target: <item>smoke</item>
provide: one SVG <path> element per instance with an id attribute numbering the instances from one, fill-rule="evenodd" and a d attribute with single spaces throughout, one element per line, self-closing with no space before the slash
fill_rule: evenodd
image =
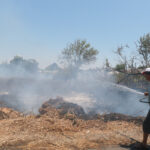
<path id="1" fill-rule="evenodd" d="M 147 113 L 149 105 L 145 104 L 139 102 L 139 99 L 144 97 L 142 93 L 133 89 L 120 85 L 115 84 L 113 79 L 113 75 L 112 75 L 107 72 L 103 70 L 98 70 L 88 71 L 90 70 L 82 72 L 78 72 L 78 78 L 72 82 L 73 87 L 70 88 L 74 89 L 72 93 L 69 93 L 67 97 L 66 96 L 66 100 L 72 102 L 74 101 L 85 109 L 87 113 L 91 112 L 100 113 L 112 113 L 110 112 L 121 113 L 136 116 L 140 115 L 144 115 Z"/>
<path id="2" fill-rule="evenodd" d="M 145 115 L 148 109 L 147 105 L 139 102 L 138 100 L 143 97 L 143 93 L 138 92 L 135 90 L 119 85 L 115 84 L 113 74 L 108 72 L 103 69 L 93 69 L 85 70 L 69 68 L 58 68 L 50 70 L 40 70 L 36 61 L 26 60 L 17 58 L 17 64 L 15 57 L 10 63 L 1 65 L 0 68 L 0 101 L 4 103 L 8 106 L 19 110 L 23 112 L 27 112 L 32 111 L 37 113 L 40 106 L 44 102 L 50 98 L 54 98 L 58 96 L 62 96 L 66 101 L 74 103 L 81 105 L 84 109 L 86 113 L 108 113 L 112 112 L 121 113 L 125 114 L 138 116 L 139 115 Z"/>

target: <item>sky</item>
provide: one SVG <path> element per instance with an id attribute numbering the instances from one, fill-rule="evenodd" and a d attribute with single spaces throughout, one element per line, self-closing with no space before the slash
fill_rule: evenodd
<path id="1" fill-rule="evenodd" d="M 98 58 L 97 65 L 102 65 L 106 57 L 114 66 L 118 60 L 113 51 L 115 51 L 118 46 L 127 44 L 131 47 L 124 52 L 129 56 L 132 51 L 136 50 L 135 43 L 140 37 L 150 32 L 150 10 L 149 8 L 150 4 L 150 0 L 0 0 L 0 63 L 8 61 L 17 55 L 22 56 L 27 59 L 32 58 L 36 59 L 43 68 L 50 64 L 59 60 L 59 56 L 61 55 L 61 51 L 65 48 L 67 44 L 72 42 L 78 39 L 85 39 L 95 48 L 99 50 L 99 54 Z"/>

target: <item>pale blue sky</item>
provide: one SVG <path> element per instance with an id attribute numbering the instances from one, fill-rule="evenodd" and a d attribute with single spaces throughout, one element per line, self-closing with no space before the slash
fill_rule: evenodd
<path id="1" fill-rule="evenodd" d="M 66 44 L 73 41 L 77 39 L 86 39 L 94 47 L 100 51 L 98 63 L 101 65 L 106 57 L 114 64 L 116 59 L 112 51 L 121 44 L 127 44 L 131 47 L 128 52 L 135 49 L 134 43 L 144 34 L 150 32 L 150 0 L 0 0 L 0 62 L 4 61 L 9 60 L 16 55 L 20 55 L 26 58 L 33 58 L 39 61 L 41 67 L 46 66 L 54 61 L 56 61 L 61 52 L 66 46 Z"/>

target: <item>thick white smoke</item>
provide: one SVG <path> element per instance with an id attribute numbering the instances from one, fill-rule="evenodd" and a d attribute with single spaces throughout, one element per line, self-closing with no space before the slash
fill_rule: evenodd
<path id="1" fill-rule="evenodd" d="M 144 97 L 144 94 L 133 89 L 120 85 L 115 84 L 113 78 L 112 74 L 108 73 L 103 70 L 92 70 L 94 71 L 90 71 L 78 72 L 78 76 L 77 79 L 72 81 L 72 85 L 71 89 L 74 89 L 72 93 L 70 91 L 66 97 L 66 101 L 74 102 L 82 106 L 86 111 L 87 112 L 93 111 L 97 113 L 108 113 L 113 112 L 120 113 L 137 116 L 140 115 L 145 115 L 147 112 L 149 107 L 148 104 L 140 103 L 139 100 L 140 99 Z"/>
<path id="2" fill-rule="evenodd" d="M 87 113 L 91 112 L 100 113 L 105 113 L 114 112 L 127 114 L 132 115 L 144 115 L 148 110 L 148 105 L 139 102 L 138 100 L 143 97 L 144 97 L 142 93 L 136 91 L 126 87 L 115 84 L 113 77 L 113 75 L 102 69 L 84 70 L 79 70 L 70 68 L 66 69 L 60 69 L 44 72 L 38 72 L 30 73 L 25 71 L 19 70 L 21 66 L 17 67 L 17 72 L 14 68 L 10 70 L 7 66 L 7 70 L 5 67 L 0 69 L 1 74 L 0 77 L 0 100 L 10 106 L 22 111 L 32 111 L 37 112 L 42 103 L 50 98 L 54 98 L 58 96 L 61 96 L 67 101 L 81 105 Z"/>

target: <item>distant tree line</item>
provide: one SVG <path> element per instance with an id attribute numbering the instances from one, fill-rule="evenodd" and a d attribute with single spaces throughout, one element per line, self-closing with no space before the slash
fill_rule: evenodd
<path id="1" fill-rule="evenodd" d="M 128 76 L 128 74 L 138 73 L 139 72 L 143 69 L 147 67 L 150 67 L 150 33 L 149 33 L 140 37 L 138 41 L 136 43 L 136 47 L 135 54 L 133 54 L 129 56 L 127 56 L 125 51 L 130 47 L 127 45 L 122 45 L 117 48 L 114 52 L 117 56 L 118 58 L 118 62 L 115 67 L 112 67 L 111 63 L 109 61 L 107 57 L 103 67 L 107 71 L 113 71 L 116 81 L 116 83 L 123 84 L 133 88 L 143 88 L 145 82 L 146 82 L 144 78 L 141 76 Z M 85 40 L 82 40 L 78 39 L 73 42 L 68 44 L 63 50 L 61 54 L 60 61 L 61 59 L 60 63 L 63 64 L 64 68 L 63 71 L 58 65 L 58 63 L 55 63 L 51 64 L 44 69 L 46 71 L 52 71 L 59 70 L 59 74 L 63 73 L 66 77 L 67 78 L 69 78 L 74 75 L 75 76 L 77 70 L 83 65 L 89 65 L 90 63 L 94 63 L 97 59 L 99 52 L 98 50 L 91 46 L 91 44 Z M 12 72 L 18 75 L 26 73 L 26 74 L 31 75 L 38 73 L 40 69 L 37 61 L 33 59 L 24 59 L 24 58 L 20 56 L 16 56 L 8 63 L 4 63 L 0 64 L 0 74 L 5 73 L 3 72 L 11 74 Z"/>
<path id="2" fill-rule="evenodd" d="M 36 60 L 32 59 L 27 59 L 29 60 L 22 58 L 24 57 L 18 56 L 13 56 L 15 57 L 11 60 L 10 60 L 9 64 L 8 62 L 0 64 L 0 75 L 7 76 L 12 76 L 14 75 L 19 76 L 23 75 L 27 76 L 25 75 L 30 75 L 30 74 L 32 75 L 38 72 L 39 67 L 38 66 L 38 62 Z"/>

